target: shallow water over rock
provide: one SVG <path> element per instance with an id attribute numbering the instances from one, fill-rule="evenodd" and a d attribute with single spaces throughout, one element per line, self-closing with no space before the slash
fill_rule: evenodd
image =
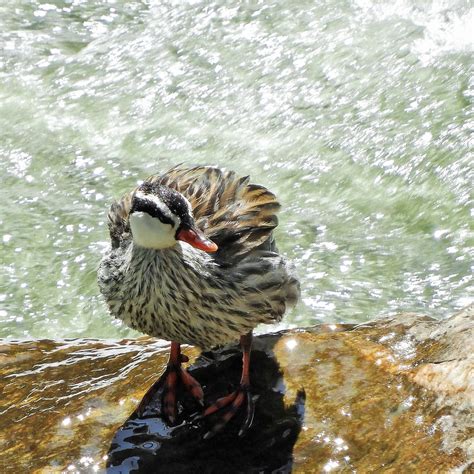
<path id="1" fill-rule="evenodd" d="M 474 448 L 469 433 L 474 396 L 472 384 L 474 328 L 472 308 L 442 322 L 410 313 L 360 326 L 334 324 L 257 337 L 252 362 L 253 393 L 256 399 L 256 414 L 253 426 L 244 438 L 238 438 L 239 418 L 232 421 L 225 432 L 207 441 L 201 439 L 208 421 L 190 419 L 198 409 L 185 397 L 177 427 L 169 427 L 161 419 L 153 396 L 141 419 L 134 411 L 144 395 L 163 370 L 167 359 L 167 349 L 163 344 L 145 338 L 118 342 L 89 340 L 5 342 L 0 348 L 1 398 L 0 463 L 3 472 L 95 472 L 107 470 L 112 473 L 141 472 L 320 472 L 446 472 L 472 469 Z M 195 348 L 184 348 L 191 361 L 191 373 L 202 383 L 208 402 L 228 391 L 239 380 L 240 356 L 237 348 L 231 347 L 200 355 Z"/>

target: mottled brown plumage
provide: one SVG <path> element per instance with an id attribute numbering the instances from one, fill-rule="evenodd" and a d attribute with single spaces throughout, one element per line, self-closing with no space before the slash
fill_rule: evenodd
<path id="1" fill-rule="evenodd" d="M 179 165 L 162 175 L 154 175 L 147 178 L 144 183 L 167 186 L 181 193 L 190 202 L 197 225 L 219 248 L 216 258 L 231 263 L 238 258 L 242 258 L 270 238 L 272 231 L 278 224 L 277 212 L 281 207 L 275 195 L 261 185 L 249 184 L 250 176 L 238 177 L 234 171 L 223 171 L 219 168 L 208 166 L 198 166 L 190 168 Z M 109 227 L 113 248 L 119 247 L 121 243 L 130 239 L 130 227 L 128 221 L 133 193 L 141 186 L 123 196 L 121 200 L 112 205 L 108 215 Z"/>

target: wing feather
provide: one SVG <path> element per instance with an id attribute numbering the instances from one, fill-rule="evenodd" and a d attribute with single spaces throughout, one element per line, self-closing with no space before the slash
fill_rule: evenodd
<path id="1" fill-rule="evenodd" d="M 113 202 L 109 210 L 107 218 L 109 231 L 112 245 L 112 248 L 116 248 L 121 247 L 122 243 L 130 241 L 131 235 L 129 221 L 129 216 L 131 207 L 132 193 L 127 193 L 118 201 Z"/>
<path id="2" fill-rule="evenodd" d="M 277 213 L 280 207 L 275 195 L 263 186 L 249 183 L 249 176 L 239 177 L 232 171 L 224 171 L 216 167 L 208 166 L 189 167 L 178 165 L 161 175 L 150 176 L 146 181 L 167 186 L 181 193 L 190 201 L 197 226 L 220 247 L 217 257 L 230 262 L 237 258 L 241 259 L 252 250 L 271 240 L 272 231 L 278 224 Z M 128 220 L 133 192 L 125 195 L 119 202 L 112 204 L 109 213 L 109 227 L 113 247 L 117 247 L 125 240 L 130 240 L 130 230 Z"/>

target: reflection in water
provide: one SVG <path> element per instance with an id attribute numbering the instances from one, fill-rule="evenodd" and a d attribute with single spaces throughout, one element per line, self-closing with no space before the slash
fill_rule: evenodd
<path id="1" fill-rule="evenodd" d="M 299 391 L 293 404 L 285 407 L 282 373 L 271 351 L 254 350 L 252 354 L 252 392 L 256 400 L 256 410 L 253 425 L 243 438 L 237 437 L 243 418 L 243 413 L 229 423 L 225 429 L 210 440 L 203 440 L 203 436 L 209 428 L 212 419 L 192 421 L 194 415 L 199 413 L 196 403 L 188 394 L 184 393 L 176 427 L 170 427 L 159 417 L 161 390 L 152 393 L 141 418 L 135 412 L 116 433 L 110 448 L 108 460 L 108 474 L 136 472 L 204 473 L 233 472 L 291 472 L 293 448 L 302 426 L 305 402 L 304 391 Z M 202 384 L 207 402 L 211 402 L 229 392 L 229 384 L 235 384 L 239 380 L 241 367 L 241 356 L 236 350 L 223 349 L 201 355 L 189 371 Z"/>

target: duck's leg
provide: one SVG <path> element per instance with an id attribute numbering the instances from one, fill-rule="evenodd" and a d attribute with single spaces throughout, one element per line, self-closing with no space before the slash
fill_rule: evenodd
<path id="1" fill-rule="evenodd" d="M 172 425 L 176 421 L 177 411 L 177 392 L 180 384 L 202 405 L 204 396 L 203 391 L 200 385 L 186 370 L 181 367 L 182 362 L 186 362 L 189 360 L 186 356 L 181 354 L 180 344 L 176 342 L 171 342 L 171 347 L 169 360 L 165 371 L 161 378 L 165 379 L 162 396 L 162 413 Z"/>
<path id="2" fill-rule="evenodd" d="M 171 342 L 171 347 L 170 354 L 166 369 L 157 382 L 152 386 L 144 397 L 137 411 L 142 413 L 155 392 L 162 386 L 161 410 L 162 416 L 172 424 L 176 421 L 177 413 L 177 393 L 181 386 L 189 392 L 202 406 L 204 396 L 203 391 L 199 383 L 186 370 L 182 368 L 181 364 L 189 360 L 186 355 L 181 354 L 180 344 L 176 342 Z"/>
<path id="3" fill-rule="evenodd" d="M 240 337 L 240 342 L 242 353 L 242 374 L 239 387 L 233 392 L 226 396 L 219 399 L 205 410 L 203 416 L 209 416 L 219 411 L 223 412 L 219 416 L 217 421 L 210 430 L 204 435 L 204 439 L 209 439 L 222 429 L 236 414 L 245 404 L 246 416 L 238 435 L 243 436 L 252 424 L 254 413 L 254 405 L 252 396 L 250 392 L 250 377 L 249 373 L 252 338 L 252 331 L 246 335 Z"/>

